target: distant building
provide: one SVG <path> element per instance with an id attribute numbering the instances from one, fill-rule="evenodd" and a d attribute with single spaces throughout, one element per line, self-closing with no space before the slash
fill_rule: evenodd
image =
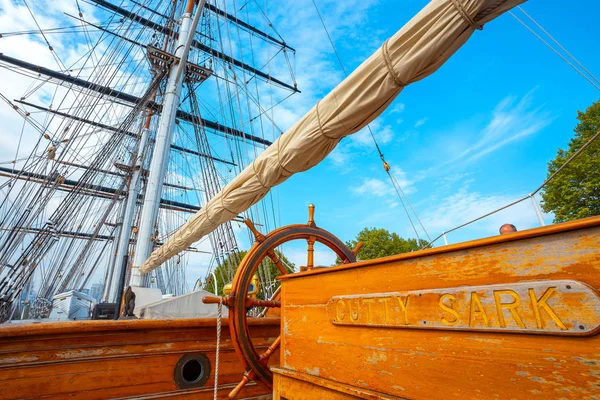
<path id="1" fill-rule="evenodd" d="M 103 285 L 100 283 L 94 283 L 96 284 L 92 284 L 91 288 L 89 290 L 89 295 L 95 299 L 97 303 L 99 303 L 102 295 Z"/>

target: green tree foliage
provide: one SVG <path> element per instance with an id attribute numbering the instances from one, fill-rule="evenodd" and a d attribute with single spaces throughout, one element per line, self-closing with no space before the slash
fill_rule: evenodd
<path id="1" fill-rule="evenodd" d="M 554 213 L 554 223 L 563 222 L 593 216 L 600 214 L 600 140 L 596 140 L 568 165 L 551 181 L 545 187 L 542 193 L 542 209 L 548 213 Z M 594 135 L 600 130 L 600 101 L 596 101 L 584 112 L 578 112 L 579 123 L 574 130 L 575 134 L 569 143 L 568 150 L 559 149 L 556 157 L 548 165 L 548 177 L 564 164 L 566 160 L 584 145 Z"/>
<path id="2" fill-rule="evenodd" d="M 365 228 L 359 232 L 356 238 L 346 242 L 346 246 L 351 249 L 355 248 L 358 242 L 362 242 L 363 246 L 359 251 L 357 257 L 360 260 L 367 260 L 414 251 L 428 247 L 428 243 L 421 238 L 420 242 L 413 238 L 405 239 L 396 234 L 385 229 L 369 228 Z M 338 258 L 335 264 L 340 264 L 341 260 Z"/>
<path id="3" fill-rule="evenodd" d="M 223 288 L 225 284 L 230 282 L 227 278 L 227 271 L 231 268 L 235 271 L 237 271 L 238 266 L 246 255 L 248 251 L 240 251 L 236 257 L 232 256 L 228 257 L 223 264 L 222 264 L 215 269 L 215 274 L 218 281 L 218 291 L 219 295 L 223 296 Z M 280 275 L 280 272 L 276 265 L 267 257 L 266 265 L 261 267 L 262 269 L 259 278 L 261 281 L 261 285 L 270 284 L 270 282 L 263 282 L 262 278 L 274 280 L 276 276 Z M 293 272 L 295 267 L 279 250 L 275 250 L 275 252 L 282 261 L 283 265 L 287 268 L 288 272 Z M 213 278 L 211 276 L 202 289 L 214 294 L 214 285 Z M 280 283 L 278 281 L 275 285 L 278 287 Z"/>

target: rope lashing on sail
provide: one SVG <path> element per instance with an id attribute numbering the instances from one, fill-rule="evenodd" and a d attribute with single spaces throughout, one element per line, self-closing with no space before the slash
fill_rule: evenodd
<path id="1" fill-rule="evenodd" d="M 318 128 L 322 136 L 328 139 L 335 140 L 339 141 L 341 139 L 337 138 L 328 136 L 325 132 L 323 128 L 324 125 L 322 124 L 319 109 L 319 105 L 321 101 L 318 101 L 316 105 L 315 106 L 315 111 L 317 119 L 317 122 Z"/>
<path id="2" fill-rule="evenodd" d="M 479 24 L 476 23 L 470 16 L 464 8 L 461 1 L 459 0 L 451 0 L 454 5 L 459 12 L 465 20 L 471 27 L 474 30 L 481 30 L 483 29 L 483 25 Z"/>
<path id="3" fill-rule="evenodd" d="M 233 215 L 237 215 L 238 214 L 233 211 L 229 210 L 225 205 L 223 201 L 225 199 L 221 198 L 221 205 L 225 211 L 227 211 Z"/>
<path id="4" fill-rule="evenodd" d="M 389 39 L 383 43 L 382 50 L 383 57 L 387 67 L 390 75 L 399 87 L 405 87 L 408 85 L 402 81 L 399 77 L 397 73 L 394 69 L 390 57 L 388 47 L 388 43 Z"/>
<path id="5" fill-rule="evenodd" d="M 263 188 L 267 189 L 271 188 L 270 187 L 264 184 L 259 177 L 259 173 L 257 172 L 255 162 L 252 162 L 252 167 L 257 181 Z M 221 203 L 223 204 L 223 199 L 221 199 Z"/>
<path id="6" fill-rule="evenodd" d="M 280 155 L 281 157 L 281 152 L 279 147 L 281 142 L 277 141 L 278 151 L 277 154 L 278 160 L 277 158 L 278 165 L 279 165 L 281 169 L 290 174 L 290 175 L 294 173 L 294 172 L 287 169 L 281 161 Z"/>

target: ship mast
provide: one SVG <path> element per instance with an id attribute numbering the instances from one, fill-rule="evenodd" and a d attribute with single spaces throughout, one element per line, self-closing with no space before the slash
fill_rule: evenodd
<path id="1" fill-rule="evenodd" d="M 156 228 L 164 178 L 167 169 L 168 155 L 172 140 L 172 135 L 180 99 L 187 59 L 193 38 L 206 0 L 199 1 L 194 18 L 192 16 L 196 0 L 188 0 L 185 10 L 181 18 L 181 24 L 174 55 L 175 59 L 170 67 L 165 95 L 148 176 L 144 201 L 141 213 L 139 229 L 131 274 L 131 286 L 148 286 L 135 266 L 140 264 L 151 254 L 156 238 L 154 232 Z M 111 300 L 116 300 L 120 294 L 121 288 L 118 281 L 123 271 L 127 266 L 126 258 L 129 245 L 129 235 L 133 225 L 133 221 L 139 188 L 139 176 L 141 169 L 141 160 L 146 147 L 148 129 L 144 127 L 131 181 L 129 194 L 125 208 L 118 249 L 115 258 L 115 265 L 121 273 L 112 273 L 111 285 L 114 289 Z"/>
<path id="2" fill-rule="evenodd" d="M 131 271 L 133 250 L 138 244 L 137 258 L 142 260 L 164 237 L 154 234 L 159 208 L 169 209 L 169 216 L 198 212 L 202 201 L 209 201 L 221 188 L 220 179 L 227 179 L 224 175 L 243 168 L 247 161 L 233 157 L 242 142 L 257 146 L 271 145 L 263 133 L 262 118 L 271 119 L 258 102 L 259 81 L 298 93 L 295 82 L 288 84 L 245 62 L 243 51 L 237 57 L 209 44 L 213 37 L 197 33 L 200 18 L 209 13 L 218 21 L 224 21 L 239 30 L 248 31 L 248 41 L 255 37 L 280 48 L 293 76 L 286 49 L 293 51 L 285 42 L 260 31 L 237 17 L 202 1 L 169 2 L 168 14 L 152 10 L 154 21 L 103 0 L 90 0 L 112 14 L 110 21 L 120 15 L 121 30 L 87 22 L 81 13 L 76 18 L 84 31 L 90 26 L 99 31 L 100 39 L 110 37 L 113 50 L 102 54 L 90 73 L 85 63 L 95 55 L 86 56 L 78 68 L 56 70 L 0 54 L 0 67 L 23 72 L 27 76 L 62 87 L 78 96 L 72 107 L 58 96 L 49 105 L 26 101 L 31 93 L 12 101 L 0 93 L 0 100 L 6 102 L 36 131 L 42 135 L 42 140 L 20 168 L 0 168 L 0 176 L 9 179 L 7 199 L 0 204 L 4 213 L 0 234 L 3 247 L 0 252 L 0 308 L 10 311 L 27 281 L 37 272 L 41 274 L 39 298 L 47 301 L 57 292 L 85 287 L 98 268 L 105 266 L 103 301 L 117 302 L 131 275 L 134 285 L 149 286 L 134 267 Z M 235 118 L 232 109 L 208 110 L 211 120 L 202 117 L 196 91 L 199 84 L 213 74 L 213 70 L 186 61 L 191 50 L 199 51 L 200 59 L 223 68 L 215 77 L 215 86 L 230 94 L 230 82 L 246 102 L 247 111 L 239 103 Z M 227 224 L 210 236 L 215 264 L 219 265 L 238 249 L 232 227 Z M 182 280 L 179 260 L 156 271 L 157 286 L 165 293 L 182 293 L 172 283 Z M 178 178 L 170 178 L 166 170 L 172 161 L 181 164 L 199 166 L 200 172 L 194 175 L 202 184 L 181 185 Z M 132 76 L 140 75 L 139 82 L 149 78 L 134 56 L 142 48 L 153 67 L 152 79 L 142 92 Z M 232 158 L 217 156 L 208 140 L 207 132 L 226 138 Z M 92 135 L 99 135 L 98 149 L 88 161 L 77 156 Z M 21 105 L 46 114 L 59 128 L 39 122 Z M 163 186 L 191 193 L 184 203 L 169 193 L 162 193 Z M 121 75 L 107 75 L 104 69 L 118 64 L 125 73 Z M 54 153 L 40 153 L 44 140 L 49 140 Z M 174 122 L 184 122 L 180 128 L 182 137 L 176 137 Z M 55 210 L 47 204 L 59 195 L 61 199 Z M 14 206 L 7 202 L 9 193 L 19 200 Z M 227 119 L 231 112 L 231 122 L 240 117 L 241 130 Z M 165 40 L 160 50 L 156 44 L 162 34 Z M 160 120 L 150 121 L 155 114 L 161 114 Z M 208 20 L 205 29 L 211 32 L 212 26 Z M 21 180 L 24 189 L 12 183 Z M 236 68 L 240 74 L 241 80 L 236 81 Z M 216 35 L 231 35 L 228 30 Z M 221 172 L 214 163 L 223 164 Z M 186 83 L 185 100 L 182 86 Z M 197 205 L 189 196 L 197 197 Z M 42 215 L 52 209 L 51 215 Z"/>
<path id="3" fill-rule="evenodd" d="M 115 254 L 110 271 L 110 275 L 107 280 L 106 284 L 105 293 L 114 293 L 114 297 L 113 301 L 119 299 L 122 291 L 121 277 L 126 269 L 128 264 L 128 251 L 130 243 L 130 235 L 133 224 L 138 197 L 140 193 L 143 162 L 143 157 L 148 140 L 149 130 L 145 125 L 141 130 L 137 153 L 133 158 L 133 162 L 129 184 L 129 188 L 124 206 L 122 221 L 118 227 L 119 231 Z M 115 274 L 116 268 L 120 268 L 120 273 Z"/>

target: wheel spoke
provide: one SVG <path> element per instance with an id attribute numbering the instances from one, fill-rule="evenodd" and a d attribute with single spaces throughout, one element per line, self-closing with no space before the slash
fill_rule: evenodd
<path id="1" fill-rule="evenodd" d="M 260 242 L 264 241 L 265 237 L 262 233 L 257 230 L 253 222 L 249 219 L 245 219 L 244 222 L 254 235 L 256 241 L 260 243 Z"/>
<path id="2" fill-rule="evenodd" d="M 229 306 L 233 306 L 233 299 L 229 296 L 220 297 L 210 296 L 204 296 L 201 301 L 205 304 L 217 304 L 221 303 L 226 306 L 231 307 Z"/>
<path id="3" fill-rule="evenodd" d="M 313 269 L 314 265 L 314 246 L 316 239 L 314 236 L 310 236 L 307 240 L 308 247 L 308 251 L 307 264 L 306 269 L 309 271 Z"/>
<path id="4" fill-rule="evenodd" d="M 230 399 L 235 399 L 241 390 L 246 384 L 254 379 L 255 375 L 254 371 L 252 370 L 247 370 L 244 374 L 243 378 L 229 394 L 228 397 Z"/>
<path id="5" fill-rule="evenodd" d="M 285 267 L 273 249 L 270 249 L 267 253 L 268 256 L 277 267 L 281 273 L 282 275 L 286 275 L 288 272 L 287 268 L 285 268 Z"/>
<path id="6" fill-rule="evenodd" d="M 259 362 L 260 362 L 264 365 L 266 365 L 270 357 L 280 345 L 281 341 L 281 336 L 278 336 L 277 338 L 261 356 L 260 355 Z"/>
<path id="7" fill-rule="evenodd" d="M 362 247 L 363 247 L 364 243 L 359 241 L 356 245 L 355 247 L 352 251 L 355 257 L 359 254 L 358 253 Z M 347 259 L 346 261 L 348 261 Z"/>
<path id="8" fill-rule="evenodd" d="M 281 301 L 263 300 L 250 298 L 246 298 L 246 308 L 257 307 L 265 307 L 280 308 L 281 306 Z"/>
<path id="9" fill-rule="evenodd" d="M 281 290 L 281 286 L 279 286 L 270 298 L 269 300 L 274 300 L 279 294 Z M 266 314 L 268 310 L 268 308 L 264 308 L 257 317 L 264 317 Z"/>

